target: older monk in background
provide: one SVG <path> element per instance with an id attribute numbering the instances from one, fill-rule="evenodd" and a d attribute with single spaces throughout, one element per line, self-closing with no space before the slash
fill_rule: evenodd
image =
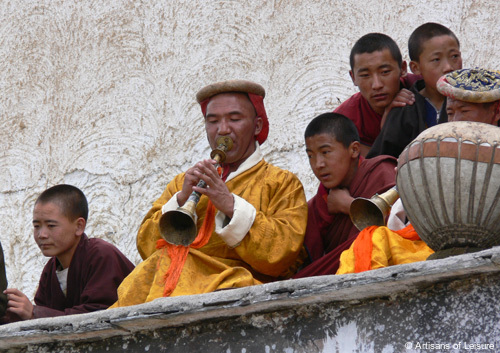
<path id="1" fill-rule="evenodd" d="M 500 119 L 500 72 L 476 68 L 477 69 L 464 69 L 455 71 L 441 77 L 437 84 L 438 91 L 447 97 L 447 112 L 449 121 L 467 121 L 480 122 L 498 126 Z"/>

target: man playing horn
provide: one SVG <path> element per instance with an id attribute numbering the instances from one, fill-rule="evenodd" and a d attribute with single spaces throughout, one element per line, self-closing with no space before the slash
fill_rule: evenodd
<path id="1" fill-rule="evenodd" d="M 124 280 L 118 290 L 118 300 L 113 307 L 127 306 L 147 302 L 160 297 L 206 293 L 216 290 L 248 286 L 286 278 L 292 275 L 302 256 L 302 246 L 307 220 L 307 205 L 302 185 L 294 174 L 274 166 L 265 161 L 259 146 L 266 140 L 270 128 L 263 102 L 265 92 L 262 86 L 249 81 L 233 80 L 207 86 L 197 93 L 197 99 L 203 113 L 208 140 L 212 149 L 216 148 L 216 139 L 227 136 L 233 140 L 233 146 L 226 154 L 220 175 L 214 166 L 215 161 L 211 159 L 202 160 L 186 171 L 173 179 L 145 217 L 137 234 L 137 247 L 144 261 Z M 159 221 L 162 214 L 183 205 L 194 190 L 202 194 L 196 208 L 198 236 L 188 247 L 168 243 L 160 236 Z M 200 179 L 206 182 L 207 188 L 196 187 Z"/>
<path id="2" fill-rule="evenodd" d="M 371 226 L 363 230 L 350 248 L 342 254 L 338 274 L 358 272 L 399 264 L 425 260 L 433 252 L 419 237 L 411 225 L 407 223 L 406 214 L 400 198 L 392 208 L 387 227 L 379 227 Z M 454 71 L 442 76 L 437 83 L 437 90 L 447 98 L 446 108 L 449 121 L 468 121 L 484 123 L 498 126 L 500 119 L 500 73 L 496 71 L 490 71 L 482 69 L 463 69 Z"/>

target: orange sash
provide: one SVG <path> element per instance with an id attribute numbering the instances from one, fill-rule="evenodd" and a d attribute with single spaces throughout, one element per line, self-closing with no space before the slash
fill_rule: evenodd
<path id="1" fill-rule="evenodd" d="M 163 280 L 165 284 L 163 294 L 164 298 L 168 296 L 174 291 L 176 287 L 189 252 L 189 247 L 196 249 L 200 248 L 206 245 L 210 239 L 215 223 L 215 208 L 209 199 L 207 206 L 206 216 L 196 238 L 189 246 L 175 245 L 169 243 L 163 239 L 157 240 L 156 247 L 158 249 L 166 249 L 171 261 L 170 265 L 167 271 L 163 276 Z M 218 167 L 219 176 L 221 174 L 222 168 Z M 227 174 L 223 174 L 223 181 L 227 178 Z M 229 167 L 224 169 L 229 171 Z"/>

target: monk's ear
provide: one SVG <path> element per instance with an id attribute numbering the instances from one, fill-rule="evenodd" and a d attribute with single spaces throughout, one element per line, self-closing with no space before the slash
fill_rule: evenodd
<path id="1" fill-rule="evenodd" d="M 360 153 L 360 142 L 358 141 L 354 141 L 350 144 L 349 149 L 349 150 L 352 159 L 356 159 L 359 157 Z"/>
<path id="2" fill-rule="evenodd" d="M 354 74 L 352 70 L 349 70 L 349 74 L 354 85 L 357 86 L 356 81 L 355 83 L 355 78 Z"/>
<path id="3" fill-rule="evenodd" d="M 261 131 L 263 127 L 263 121 L 262 117 L 258 116 L 255 119 L 255 131 L 254 135 L 257 136 Z"/>
<path id="4" fill-rule="evenodd" d="M 85 231 L 86 223 L 85 219 L 82 217 L 80 217 L 75 221 L 76 225 L 76 229 L 75 233 L 77 236 L 81 236 L 84 232 Z"/>
<path id="5" fill-rule="evenodd" d="M 421 75 L 420 67 L 418 62 L 414 61 L 410 61 L 410 69 L 413 74 L 417 75 Z"/>
<path id="6" fill-rule="evenodd" d="M 402 62 L 401 71 L 401 77 L 406 77 L 408 72 L 407 71 L 407 65 L 406 61 L 403 60 Z"/>

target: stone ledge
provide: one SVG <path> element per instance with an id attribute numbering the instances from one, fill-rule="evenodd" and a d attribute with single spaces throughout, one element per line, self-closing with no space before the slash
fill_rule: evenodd
<path id="1" fill-rule="evenodd" d="M 33 345 L 67 342 L 91 342 L 113 337 L 128 336 L 144 331 L 185 326 L 208 320 L 221 320 L 248 315 L 273 312 L 298 308 L 308 305 L 331 303 L 340 303 L 346 306 L 351 306 L 363 301 L 395 296 L 407 292 L 416 293 L 436 284 L 461 279 L 466 279 L 500 272 L 500 246 L 485 251 L 442 259 L 395 266 L 357 274 L 323 276 L 277 282 L 262 285 L 215 292 L 207 294 L 158 299 L 152 302 L 139 305 L 85 314 L 26 321 L 0 326 L 0 349 L 19 349 Z"/>

